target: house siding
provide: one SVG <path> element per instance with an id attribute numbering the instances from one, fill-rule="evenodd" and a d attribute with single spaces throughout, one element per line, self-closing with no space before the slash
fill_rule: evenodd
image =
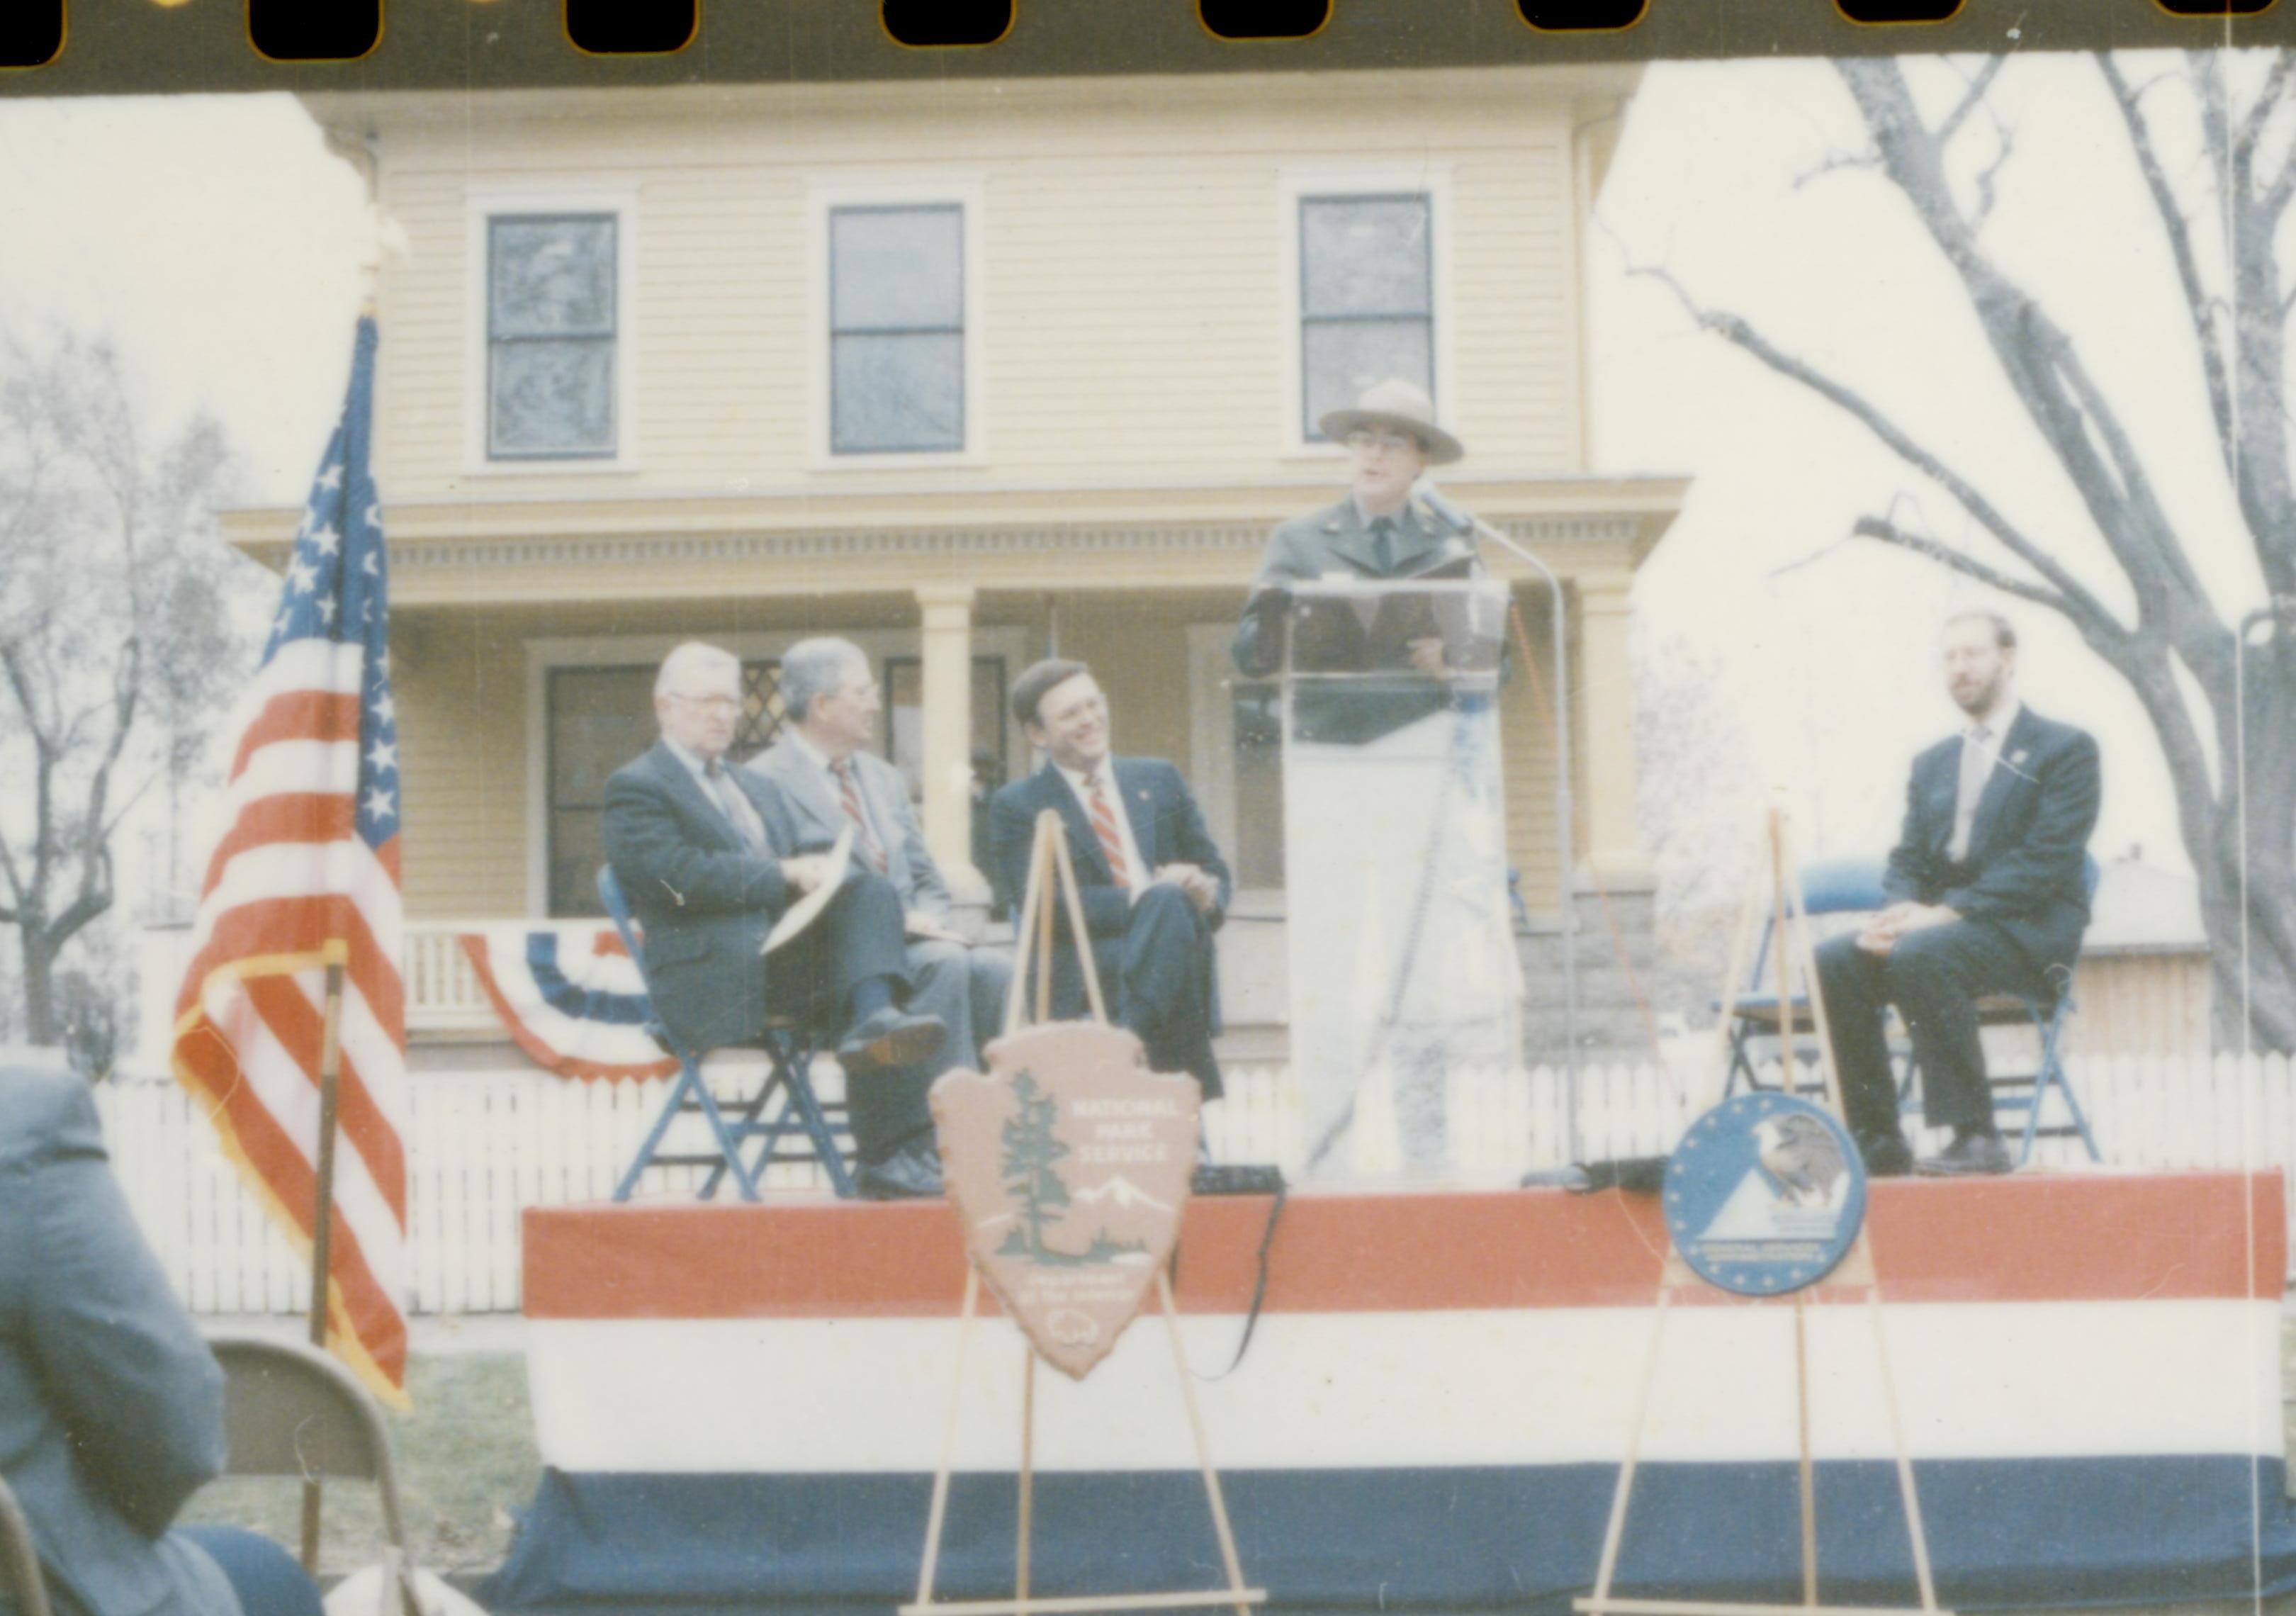
<path id="1" fill-rule="evenodd" d="M 1333 102 L 1279 84 L 1207 104 L 1194 86 L 1167 100 L 1082 83 L 1015 97 L 887 95 L 880 86 L 752 94 L 706 125 L 686 115 L 504 119 L 480 129 L 416 122 L 385 133 L 381 201 L 409 234 L 411 257 L 388 278 L 384 311 L 389 357 L 378 436 L 388 488 L 402 501 L 471 490 L 633 495 L 690 489 L 824 489 L 954 477 L 1020 483 L 1223 482 L 1303 472 L 1288 440 L 1283 176 L 1423 167 L 1447 197 L 1447 283 L 1439 308 L 1442 386 L 1479 471 L 1533 474 L 1577 471 L 1578 390 L 1570 103 L 1464 74 L 1449 96 Z M 826 336 L 817 301 L 812 189 L 882 181 L 978 186 L 981 295 L 967 360 L 981 373 L 973 455 L 919 467 L 815 464 L 815 377 Z M 619 357 L 635 365 L 633 472 L 469 470 L 472 193 L 505 196 L 521 185 L 554 198 L 617 186 L 636 196 L 623 250 L 635 296 Z"/>

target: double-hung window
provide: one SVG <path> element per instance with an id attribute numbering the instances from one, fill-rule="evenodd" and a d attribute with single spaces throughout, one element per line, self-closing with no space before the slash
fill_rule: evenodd
<path id="1" fill-rule="evenodd" d="M 955 452 L 966 448 L 966 311 L 964 208 L 957 202 L 908 205 L 840 205 L 828 209 L 829 449 L 833 455 Z"/>
<path id="2" fill-rule="evenodd" d="M 494 214 L 486 219 L 486 455 L 488 461 L 611 459 L 619 453 L 619 217 L 614 213 Z"/>
<path id="3" fill-rule="evenodd" d="M 1298 240 L 1301 441 L 1322 442 L 1316 423 L 1324 414 L 1348 406 L 1371 382 L 1391 377 L 1411 381 L 1437 396 L 1434 335 L 1435 282 L 1433 199 L 1424 191 L 1391 193 L 1303 194 L 1299 198 Z"/>

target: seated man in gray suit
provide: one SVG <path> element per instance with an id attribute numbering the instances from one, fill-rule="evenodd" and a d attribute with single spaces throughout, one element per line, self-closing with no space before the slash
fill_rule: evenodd
<path id="1" fill-rule="evenodd" d="M 848 640 L 809 638 L 790 648 L 781 662 L 780 686 L 788 723 L 775 743 L 744 767 L 768 788 L 764 816 L 772 847 L 785 856 L 826 847 L 850 826 L 855 864 L 884 875 L 903 904 L 913 1010 L 938 1018 L 948 1030 L 939 1055 L 928 1065 L 929 1077 L 959 1065 L 980 1070 L 980 1047 L 1000 1031 L 1012 960 L 1002 948 L 971 946 L 951 928 L 952 893 L 924 839 L 899 769 L 870 750 L 882 699 L 865 653 Z"/>
<path id="2" fill-rule="evenodd" d="M 0 1051 L 0 1472 L 27 1518 L 52 1603 L 66 1616 L 322 1616 L 317 1589 L 283 1549 L 250 1532 L 220 1526 L 168 1530 L 187 1498 L 224 1468 L 223 1374 L 146 1244 L 109 1165 L 90 1089 L 78 1073 L 34 1052 Z"/>
<path id="3" fill-rule="evenodd" d="M 770 794 L 753 775 L 726 765 L 741 706 L 739 660 L 718 647 L 689 642 L 664 660 L 654 698 L 661 741 L 608 780 L 603 824 L 606 855 L 644 932 L 642 962 L 654 1012 L 671 1037 L 697 1054 L 756 1040 L 772 1013 L 804 1014 L 845 1029 L 836 1053 L 846 1075 L 860 1193 L 873 1199 L 939 1194 L 940 1181 L 922 1065 L 939 1049 L 946 1029 L 938 1019 L 902 1008 L 910 993 L 900 900 L 884 877 L 857 859 L 830 900 L 805 930 L 767 959 L 759 950 L 788 904 L 821 885 L 829 872 L 821 856 L 778 856 L 766 832 Z"/>

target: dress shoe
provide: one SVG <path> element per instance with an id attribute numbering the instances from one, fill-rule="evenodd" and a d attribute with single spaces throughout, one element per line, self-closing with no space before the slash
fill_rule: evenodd
<path id="1" fill-rule="evenodd" d="M 861 1199 L 885 1200 L 938 1197 L 943 1193 L 943 1179 L 938 1152 L 930 1143 L 914 1143 L 903 1146 L 881 1161 L 861 1163 L 855 1173 L 855 1187 Z"/>
<path id="2" fill-rule="evenodd" d="M 1997 1134 L 1969 1134 L 1956 1139 L 1937 1155 L 1922 1160 L 1915 1169 L 1923 1175 L 1944 1177 L 2008 1174 L 2015 1165 L 2008 1146 Z"/>
<path id="3" fill-rule="evenodd" d="M 1858 1141 L 1858 1145 L 1868 1177 L 1887 1177 L 1906 1176 L 1915 1169 L 1913 1153 L 1901 1135 L 1892 1134 L 1877 1139 Z"/>
<path id="4" fill-rule="evenodd" d="M 906 1014 L 888 1005 L 871 1013 L 848 1032 L 837 1049 L 838 1061 L 849 1075 L 914 1066 L 938 1052 L 945 1038 L 945 1026 L 937 1016 Z"/>
<path id="5" fill-rule="evenodd" d="M 1593 1176 L 1584 1165 L 1574 1163 L 1529 1171 L 1520 1179 L 1520 1187 L 1554 1187 L 1577 1194 L 1589 1193 L 1595 1187 Z"/>

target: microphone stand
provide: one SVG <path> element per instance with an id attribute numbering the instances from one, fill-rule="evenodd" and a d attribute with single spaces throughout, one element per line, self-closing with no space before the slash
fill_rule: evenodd
<path id="1" fill-rule="evenodd" d="M 1458 531 L 1486 537 L 1531 567 L 1544 580 L 1550 596 L 1554 729 L 1558 764 L 1556 800 L 1559 848 L 1564 996 L 1565 1090 L 1564 1162 L 1576 1162 L 1579 1157 L 1577 933 L 1572 763 L 1568 706 L 1566 610 L 1560 580 L 1554 571 L 1529 549 L 1480 518 L 1461 511 L 1423 479 L 1414 491 L 1438 518 Z"/>

